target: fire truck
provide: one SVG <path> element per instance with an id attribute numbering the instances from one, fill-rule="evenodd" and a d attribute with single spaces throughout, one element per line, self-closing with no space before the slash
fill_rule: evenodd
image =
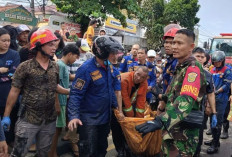
<path id="1" fill-rule="evenodd" d="M 224 51 L 226 56 L 226 63 L 228 64 L 232 64 L 232 33 L 221 33 L 220 35 L 222 36 L 217 36 L 212 39 L 211 45 L 209 51 L 210 55 L 211 54 L 215 51 Z"/>

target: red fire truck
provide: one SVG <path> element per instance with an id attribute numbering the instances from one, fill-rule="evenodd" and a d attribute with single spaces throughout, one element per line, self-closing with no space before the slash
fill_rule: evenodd
<path id="1" fill-rule="evenodd" d="M 209 52 L 211 54 L 215 51 L 224 51 L 226 56 L 226 63 L 228 64 L 232 64 L 232 33 L 221 33 L 220 35 L 222 36 L 217 36 L 212 39 L 212 41 Z"/>

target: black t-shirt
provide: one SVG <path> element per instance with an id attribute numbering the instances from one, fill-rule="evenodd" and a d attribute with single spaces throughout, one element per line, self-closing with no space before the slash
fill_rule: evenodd
<path id="1" fill-rule="evenodd" d="M 206 94 L 209 94 L 214 92 L 214 85 L 213 81 L 212 74 L 209 73 L 211 72 L 209 72 L 205 70 L 204 70 L 206 78 L 207 83 L 206 88 Z"/>
<path id="2" fill-rule="evenodd" d="M 132 97 L 133 93 L 138 89 L 140 84 L 135 84 L 135 86 L 133 86 L 131 92 L 130 97 Z"/>

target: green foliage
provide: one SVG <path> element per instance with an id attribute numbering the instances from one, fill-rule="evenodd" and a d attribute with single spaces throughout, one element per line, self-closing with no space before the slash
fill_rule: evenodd
<path id="1" fill-rule="evenodd" d="M 128 15 L 127 14 L 128 18 L 132 18 L 137 17 L 134 15 L 137 15 L 139 10 L 139 5 L 141 1 L 142 0 L 52 0 L 52 2 L 56 4 L 57 8 L 61 11 L 65 13 L 68 13 L 70 18 L 75 22 L 77 22 L 81 24 L 82 25 L 82 29 L 83 33 L 87 29 L 90 18 L 100 18 L 101 21 L 103 21 L 107 18 L 106 14 L 112 15 L 121 22 L 124 27 L 126 26 L 126 16 L 122 14 L 121 10 L 126 10 Z"/>
<path id="2" fill-rule="evenodd" d="M 198 23 L 200 19 L 196 17 L 197 12 L 199 11 L 200 5 L 198 5 L 198 0 L 172 0 L 171 2 L 167 4 L 164 13 L 164 15 L 167 21 L 178 21 L 182 27 L 184 27 L 193 30 L 195 25 L 196 24 Z"/>
<path id="3" fill-rule="evenodd" d="M 145 0 L 143 4 L 141 9 L 140 22 L 141 25 L 147 28 L 146 34 L 145 34 L 147 38 L 148 47 L 151 48 L 155 49 L 161 46 L 161 41 L 163 33 L 163 27 L 165 26 L 165 22 L 163 18 L 164 6 L 164 1 L 162 0 Z"/>
<path id="4" fill-rule="evenodd" d="M 141 10 L 141 15 L 139 15 L 140 22 L 140 26 L 141 25 L 148 29 L 147 30 L 145 36 L 146 34 L 147 39 L 148 47 L 154 49 L 158 49 L 162 45 L 163 29 L 164 27 L 172 22 L 177 22 L 183 27 L 194 30 L 194 25 L 198 23 L 200 19 L 196 17 L 196 14 L 199 10 L 198 0 L 172 0 L 168 3 L 167 4 L 165 0 L 144 0 L 143 3 Z"/>

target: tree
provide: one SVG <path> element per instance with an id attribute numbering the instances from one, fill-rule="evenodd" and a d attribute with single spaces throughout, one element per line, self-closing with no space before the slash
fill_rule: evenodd
<path id="1" fill-rule="evenodd" d="M 163 32 L 163 28 L 165 25 L 165 20 L 163 19 L 164 5 L 164 1 L 162 0 L 145 0 L 143 3 L 141 10 L 141 13 L 139 17 L 140 19 L 140 25 L 144 26 L 147 29 L 145 35 L 147 38 L 147 43 L 149 48 L 156 49 L 160 47 L 162 42 L 161 41 Z"/>
<path id="2" fill-rule="evenodd" d="M 56 5 L 59 10 L 65 13 L 68 13 L 70 18 L 75 22 L 77 22 L 81 24 L 82 25 L 82 29 L 83 33 L 87 28 L 89 22 L 91 18 L 98 18 L 102 21 L 103 21 L 107 18 L 107 14 L 112 15 L 117 19 L 120 20 L 121 24 L 125 27 L 127 25 L 126 22 L 126 16 L 121 12 L 123 11 L 127 13 L 128 18 L 135 18 L 139 11 L 139 5 L 141 1 L 142 0 L 52 0 Z"/>
<path id="3" fill-rule="evenodd" d="M 196 15 L 199 10 L 198 0 L 172 0 L 167 3 L 167 1 L 163 0 L 144 0 L 143 2 L 141 14 L 140 16 L 139 14 L 140 24 L 146 28 L 147 28 L 146 34 L 145 34 L 147 38 L 148 47 L 154 49 L 159 49 L 162 44 L 162 38 L 164 34 L 163 29 L 164 27 L 172 22 L 177 22 L 178 23 L 183 27 L 193 30 L 195 25 L 199 22 L 200 19 L 196 17 Z"/>
<path id="4" fill-rule="evenodd" d="M 189 29 L 193 30 L 195 25 L 199 22 L 200 18 L 196 17 L 197 12 L 199 11 L 200 5 L 198 5 L 198 0 L 172 0 L 169 4 L 168 2 L 165 8 L 164 15 L 164 16 L 166 19 L 166 21 L 175 21 L 179 22 L 181 26 Z"/>

